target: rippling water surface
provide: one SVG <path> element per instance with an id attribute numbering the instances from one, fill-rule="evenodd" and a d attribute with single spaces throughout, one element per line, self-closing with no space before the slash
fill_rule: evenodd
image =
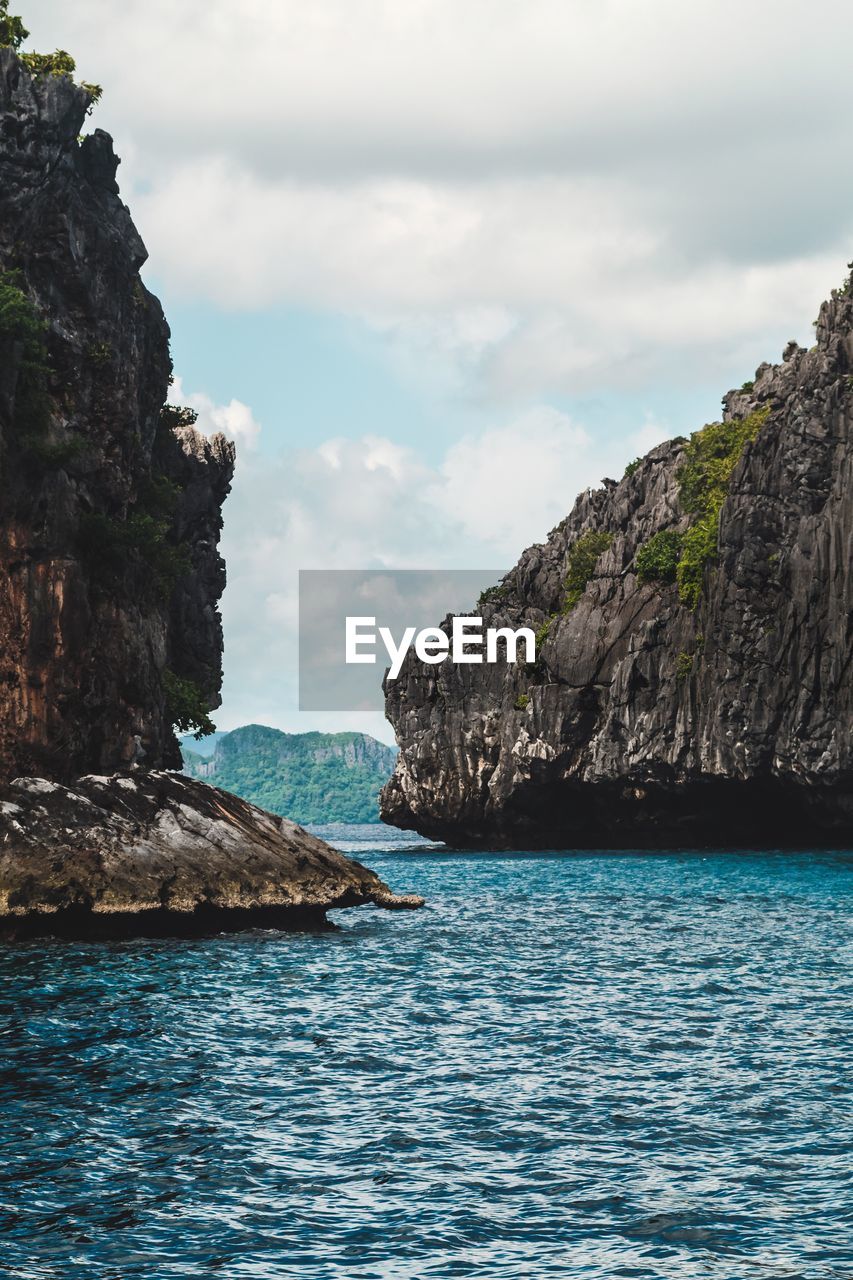
<path id="1" fill-rule="evenodd" d="M 840 855 L 478 855 L 387 851 L 392 834 L 336 829 L 335 837 L 399 888 L 425 893 L 430 907 L 419 913 L 341 912 L 336 933 L 287 935 L 260 932 L 195 941 L 80 944 L 38 943 L 2 948 L 0 1168 L 4 1276 L 128 1280 L 212 1276 L 317 1280 L 557 1277 L 748 1280 L 851 1277 L 849 1073 L 853 1045 L 844 967 L 851 860 Z"/>

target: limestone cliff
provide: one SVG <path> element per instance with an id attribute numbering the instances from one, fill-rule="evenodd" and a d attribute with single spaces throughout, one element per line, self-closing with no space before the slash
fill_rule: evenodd
<path id="1" fill-rule="evenodd" d="M 182 764 L 174 730 L 209 726 L 208 711 L 219 704 L 223 632 L 217 606 L 226 579 L 217 546 L 234 465 L 234 448 L 221 435 L 209 440 L 194 430 L 192 413 L 165 404 L 171 375 L 169 332 L 159 304 L 139 279 L 147 253 L 119 195 L 111 139 L 100 131 L 79 139 L 95 87 L 74 85 L 69 55 L 18 55 L 0 47 L 0 848 L 0 934 L 7 939 L 49 933 L 89 937 L 267 927 L 318 927 L 329 909 L 370 903 L 389 908 L 420 907 L 422 898 L 394 896 L 379 878 L 292 824 L 202 783 L 161 771 Z M 0 39 L 19 45 L 26 36 L 0 0 Z"/>
<path id="2" fill-rule="evenodd" d="M 133 764 L 181 766 L 171 723 L 191 721 L 219 703 L 222 639 L 217 603 L 224 585 L 224 566 L 217 552 L 221 507 L 232 477 L 234 449 L 222 436 L 207 440 L 192 429 L 191 415 L 164 409 L 171 372 L 168 328 L 158 302 L 139 280 L 147 252 L 119 195 L 111 138 L 99 130 L 80 141 L 92 91 L 61 74 L 32 75 L 11 48 L 0 49 L 0 781 L 23 773 L 61 780 Z"/>
<path id="3" fill-rule="evenodd" d="M 456 843 L 508 847 L 848 843 L 853 835 L 853 437 L 853 280 L 822 306 L 811 351 L 790 343 L 780 366 L 761 365 L 753 382 L 724 398 L 724 425 L 657 447 L 617 481 L 581 495 L 571 513 L 543 545 L 533 546 L 477 610 L 490 625 L 526 624 L 539 631 L 542 644 L 537 666 L 424 666 L 411 657 L 398 681 L 386 684 L 387 711 L 401 745 L 397 768 L 381 799 L 384 820 Z"/>

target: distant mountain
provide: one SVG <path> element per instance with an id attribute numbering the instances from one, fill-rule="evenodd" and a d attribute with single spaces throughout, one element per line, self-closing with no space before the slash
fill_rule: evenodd
<path id="1" fill-rule="evenodd" d="M 352 732 L 331 734 L 317 732 L 290 734 L 262 725 L 250 725 L 217 736 L 212 753 L 204 752 L 204 745 L 187 736 L 181 742 L 185 773 L 231 792 L 270 811 L 286 816 L 301 824 L 339 822 L 370 823 L 379 822 L 378 794 L 390 777 L 396 761 L 396 750 L 364 734 Z"/>

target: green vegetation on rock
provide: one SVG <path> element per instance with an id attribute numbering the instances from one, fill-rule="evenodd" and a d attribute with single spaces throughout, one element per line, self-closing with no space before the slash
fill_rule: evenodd
<path id="1" fill-rule="evenodd" d="M 215 726 L 210 717 L 207 702 L 200 687 L 192 680 L 178 676 L 167 668 L 163 673 L 162 684 L 166 706 L 166 712 L 172 726 L 180 733 L 193 733 L 196 741 L 215 732 Z"/>
<path id="2" fill-rule="evenodd" d="M 690 653 L 683 651 L 678 656 L 676 662 L 675 672 L 677 680 L 681 681 L 689 677 L 692 671 L 694 659 Z"/>
<path id="3" fill-rule="evenodd" d="M 141 489 L 137 502 L 124 519 L 98 512 L 87 513 L 80 522 L 79 543 L 81 554 L 95 575 L 103 580 L 115 580 L 135 570 L 139 570 L 140 586 L 151 591 L 160 599 L 168 599 L 179 580 L 191 568 L 188 549 L 171 538 L 174 513 L 180 496 L 180 488 L 165 476 L 153 474 Z"/>
<path id="4" fill-rule="evenodd" d="M 86 349 L 86 357 L 89 362 L 97 368 L 108 366 L 113 359 L 115 354 L 114 349 L 110 343 L 106 342 L 92 342 Z"/>
<path id="5" fill-rule="evenodd" d="M 178 580 L 191 568 L 187 548 L 168 540 L 170 522 L 143 511 L 133 511 L 123 520 L 98 512 L 87 513 L 81 520 L 79 539 L 81 553 L 92 570 L 103 579 L 122 575 L 136 567 L 143 571 L 144 585 L 150 586 L 159 598 L 167 599 Z"/>
<path id="6" fill-rule="evenodd" d="M 11 48 L 17 52 L 21 62 L 33 76 L 73 76 L 76 70 L 76 61 L 67 51 L 59 49 L 51 53 L 43 54 L 34 52 L 20 53 L 20 47 L 28 37 L 30 33 L 24 26 L 21 18 L 8 13 L 9 0 L 0 0 L 0 47 Z M 90 107 L 100 100 L 102 93 L 101 86 L 84 82 L 80 86 L 90 95 Z"/>
<path id="7" fill-rule="evenodd" d="M 709 516 L 700 520 L 689 528 L 684 536 L 682 554 L 677 571 L 678 592 L 681 602 L 691 609 L 695 609 L 700 599 L 706 567 L 714 562 L 717 556 L 718 520 Z"/>
<path id="8" fill-rule="evenodd" d="M 379 821 L 378 794 L 393 772 L 396 750 L 364 734 L 354 732 L 333 734 L 316 732 L 292 735 L 261 725 L 248 725 L 225 735 L 217 741 L 213 754 L 207 758 L 193 751 L 190 743 L 182 743 L 186 773 L 238 795 L 255 804 L 303 824 L 336 822 L 375 823 Z"/>
<path id="9" fill-rule="evenodd" d="M 754 439 L 770 415 L 770 406 L 766 405 L 745 418 L 713 423 L 692 434 L 688 441 L 684 459 L 677 473 L 681 501 L 685 511 L 702 516 L 720 508 L 727 494 L 730 478 L 746 444 Z"/>
<path id="10" fill-rule="evenodd" d="M 8 8 L 9 0 L 0 0 L 0 47 L 10 47 L 16 51 L 29 36 L 29 32 L 23 25 L 22 18 L 8 14 Z"/>
<path id="11" fill-rule="evenodd" d="M 716 560 L 720 513 L 726 497 L 732 473 L 747 443 L 754 439 L 769 417 L 770 407 L 766 406 L 742 419 L 710 424 L 690 437 L 683 461 L 677 473 L 681 502 L 685 511 L 693 516 L 693 522 L 684 536 L 676 577 L 681 601 L 691 609 L 695 608 L 700 598 L 706 567 Z"/>
<path id="12" fill-rule="evenodd" d="M 49 372 L 46 347 L 46 326 L 28 296 L 20 287 L 18 274 L 12 272 L 0 273 L 0 350 L 6 349 L 10 354 L 3 360 L 17 358 L 18 375 L 15 393 L 15 426 L 22 435 L 45 431 L 49 415 L 49 404 L 47 392 L 47 376 Z"/>
<path id="13" fill-rule="evenodd" d="M 675 530 L 663 530 L 654 535 L 638 549 L 636 557 L 636 568 L 639 579 L 644 582 L 657 581 L 674 583 L 682 550 L 683 536 Z"/>
<path id="14" fill-rule="evenodd" d="M 37 434 L 25 434 L 22 439 L 28 459 L 34 468 L 44 471 L 61 470 L 83 456 L 87 450 L 87 443 L 82 437 L 74 435 L 58 440 L 49 440 Z"/>
<path id="15" fill-rule="evenodd" d="M 548 637 L 555 615 L 550 615 L 537 629 L 535 633 L 535 645 L 537 657 L 542 646 Z"/>
<path id="16" fill-rule="evenodd" d="M 497 605 L 507 600 L 511 593 L 509 586 L 502 584 L 498 584 L 484 590 L 480 595 L 477 602 L 477 609 L 480 610 L 487 604 Z"/>
<path id="17" fill-rule="evenodd" d="M 570 547 L 567 556 L 567 566 L 563 612 L 568 613 L 576 606 L 593 575 L 597 563 L 601 556 L 613 543 L 613 534 L 603 531 L 589 531 L 578 538 Z"/>
<path id="18" fill-rule="evenodd" d="M 48 387 L 49 367 L 46 342 L 47 328 L 29 297 L 20 287 L 20 276 L 15 272 L 2 272 L 0 276 L 0 351 L 3 359 L 17 367 L 13 420 L 18 442 L 31 471 L 58 470 L 78 458 L 86 451 L 86 441 L 74 435 L 50 439 L 51 402 Z"/>
<path id="19" fill-rule="evenodd" d="M 160 424 L 162 428 L 171 431 L 181 428 L 193 427 L 198 419 L 198 413 L 189 407 L 166 404 L 160 411 Z"/>
<path id="20" fill-rule="evenodd" d="M 676 474 L 682 508 L 693 518 L 688 531 L 663 530 L 654 535 L 638 549 L 635 562 L 638 578 L 644 582 L 678 583 L 679 600 L 693 610 L 700 599 L 706 568 L 716 560 L 720 513 L 728 492 L 731 475 L 747 443 L 755 438 L 769 416 L 770 408 L 766 406 L 742 419 L 713 423 L 693 434 L 687 443 L 684 459 Z"/>
<path id="21" fill-rule="evenodd" d="M 20 53 L 19 58 L 33 76 L 43 75 L 60 76 L 65 75 L 72 77 L 76 69 L 76 63 L 73 57 L 65 50 L 58 49 L 53 52 L 45 54 L 35 53 Z"/>

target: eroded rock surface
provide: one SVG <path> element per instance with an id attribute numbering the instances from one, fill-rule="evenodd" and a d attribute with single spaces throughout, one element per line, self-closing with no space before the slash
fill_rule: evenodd
<path id="1" fill-rule="evenodd" d="M 172 370 L 168 328 L 159 303 L 139 279 L 147 252 L 119 195 L 112 139 L 100 130 L 80 139 L 92 95 L 66 75 L 31 75 L 11 49 L 0 49 L 0 931 L 19 935 L 47 931 L 82 935 L 192 932 L 262 923 L 277 927 L 322 923 L 328 909 L 371 902 L 394 909 L 421 905 L 421 899 L 396 897 L 378 877 L 292 824 L 202 783 L 159 771 L 182 764 L 172 725 L 199 726 L 220 701 L 222 633 L 218 604 L 226 579 L 218 549 L 222 506 L 234 474 L 234 447 L 221 435 L 208 439 L 194 429 L 190 413 L 165 405 Z"/>
<path id="2" fill-rule="evenodd" d="M 169 773 L 136 771 L 128 774 L 82 777 L 72 787 L 32 776 L 15 780 L 0 791 L 0 934 L 58 933 L 82 936 L 187 933 L 258 926 L 282 928 L 323 924 L 327 910 L 373 903 L 392 910 L 423 906 L 422 898 L 395 895 L 377 875 L 295 825 L 199 781 Z"/>
<path id="3" fill-rule="evenodd" d="M 79 142 L 91 97 L 67 76 L 31 76 L 11 49 L 0 49 L 0 287 L 6 287 L 0 325 L 0 780 L 28 773 L 67 781 L 87 771 L 112 771 L 142 760 L 148 767 L 181 766 L 168 703 L 168 679 L 192 682 L 201 707 L 219 706 L 222 636 L 217 604 L 226 579 L 217 544 L 234 464 L 234 447 L 221 436 L 209 440 L 163 411 L 170 380 L 169 330 L 160 306 L 138 275 L 148 255 L 114 181 L 118 162 L 109 136 L 99 130 Z M 35 362 L 24 338 L 27 308 L 44 328 Z M 25 301 L 21 316 L 13 305 L 17 288 Z"/>
<path id="4" fill-rule="evenodd" d="M 528 549 L 505 581 L 502 598 L 482 607 L 485 625 L 549 626 L 536 672 L 502 665 L 426 667 L 411 656 L 399 679 L 386 685 L 386 707 L 400 746 L 397 770 L 381 796 L 384 820 L 453 843 L 508 846 L 763 845 L 848 844 L 853 836 L 853 573 L 853 283 L 822 306 L 811 351 L 790 344 L 780 365 L 761 365 L 752 385 L 724 397 L 725 417 L 741 419 L 763 408 L 770 412 L 733 471 L 720 518 L 716 562 L 706 569 L 696 610 L 682 603 L 676 585 L 639 580 L 636 553 L 657 532 L 687 528 L 677 475 L 686 442 L 676 441 L 656 447 L 626 478 L 581 495 L 572 512 L 544 543 Z M 564 613 L 569 549 L 589 530 L 612 536 L 576 606 Z"/>

